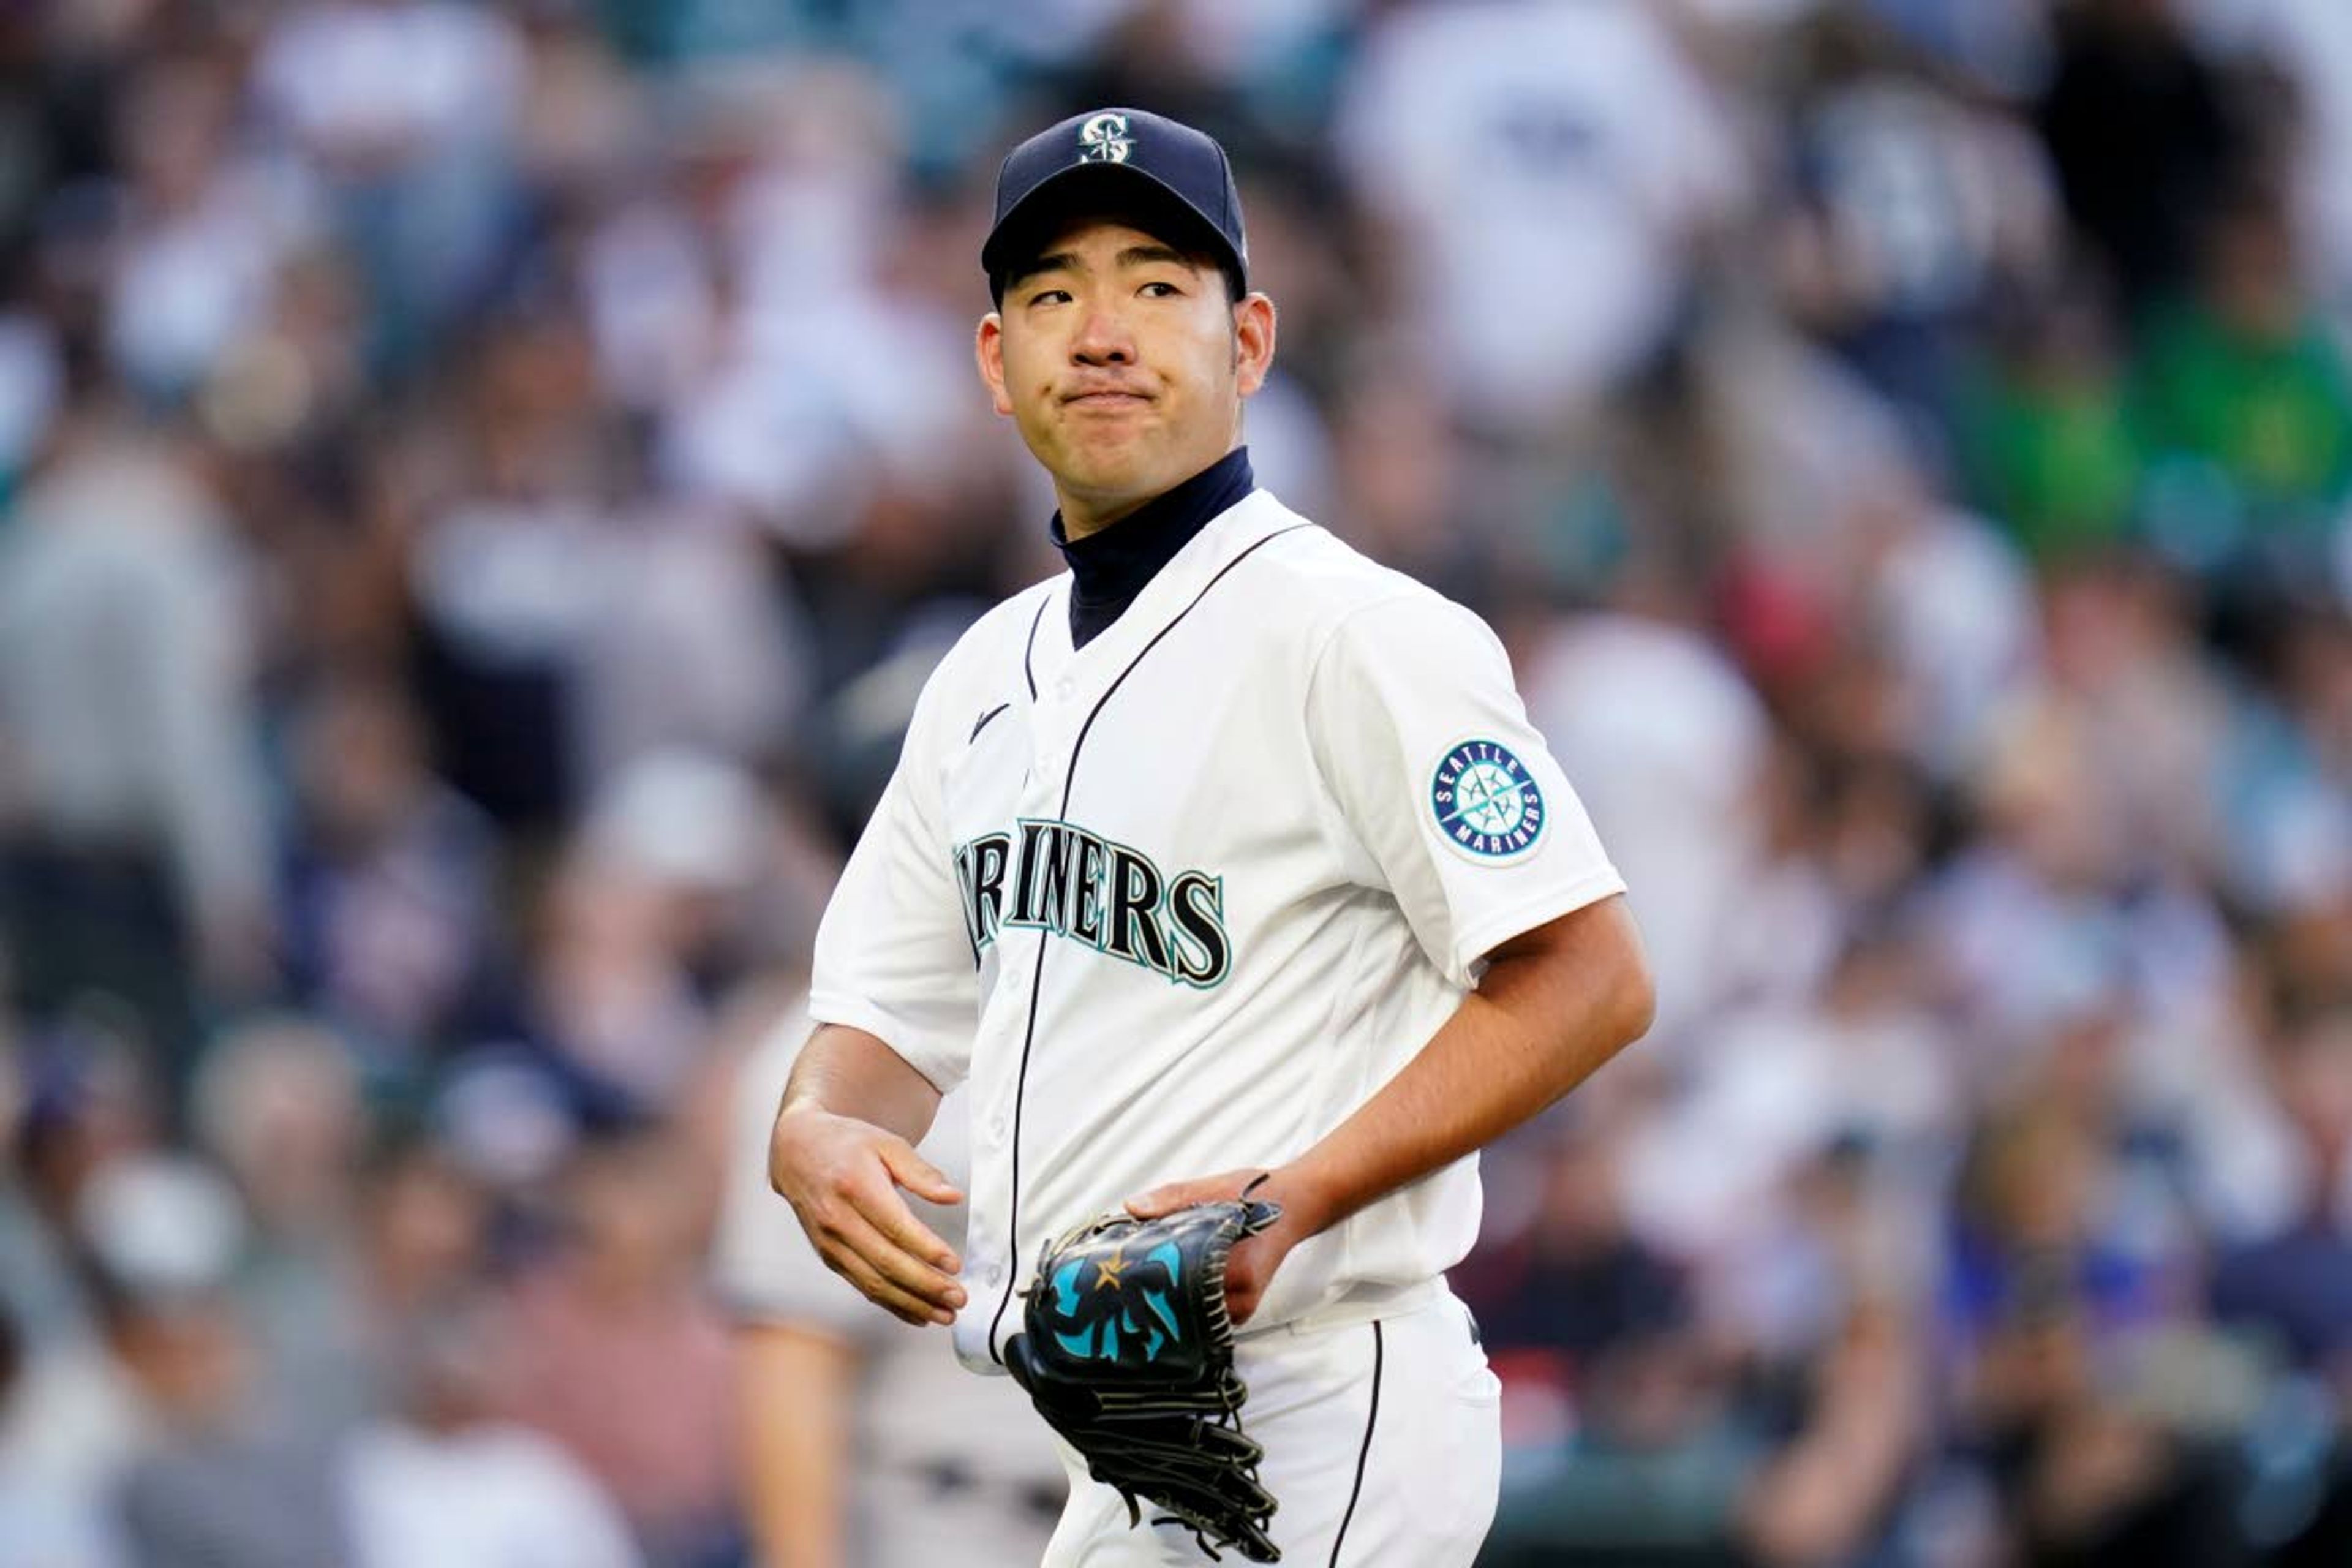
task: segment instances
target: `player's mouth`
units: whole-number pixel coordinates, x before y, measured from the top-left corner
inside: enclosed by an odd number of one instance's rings
[[[1090,388],[1064,395],[1063,401],[1066,406],[1096,409],[1116,409],[1145,405],[1151,401],[1148,395],[1139,391],[1122,388]]]

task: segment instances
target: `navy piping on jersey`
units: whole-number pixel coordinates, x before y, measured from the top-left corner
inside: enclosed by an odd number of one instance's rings
[[[1371,1442],[1377,1420],[1384,1360],[1384,1334],[1381,1321],[1375,1320],[1371,1324],[1375,1340],[1375,1353],[1372,1386],[1367,1419],[1349,1501],[1334,1542],[1328,1568],[1339,1568],[1341,1550],[1361,1491]]]
[[[1021,1139],[1025,1101],[1026,1073],[1034,1039],[1035,1025],[1045,955],[1050,943],[1041,938],[1038,942],[1018,1073],[1011,1142],[1011,1186],[1006,1232],[1007,1268],[1003,1291],[990,1328],[989,1347],[992,1361],[1003,1364],[997,1341],[1003,1320],[1014,1293],[1020,1268],[1019,1219]],[[1265,545],[1284,535],[1311,526],[1304,521],[1276,531],[1255,542],[1219,570],[1201,590],[1145,644],[1095,703],[1072,745],[1058,816],[1066,819],[1083,746],[1095,721],[1123,683],[1159,644],[1192,612],[1223,578]]]
[[[1034,703],[1038,694],[1034,673],[1034,651],[1035,640],[1045,609],[1050,603],[1050,591],[1043,595],[1025,645],[1024,658],[1024,672],[1030,698]]]

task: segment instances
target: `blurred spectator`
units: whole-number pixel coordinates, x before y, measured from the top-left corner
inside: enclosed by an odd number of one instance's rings
[[[1737,1259],[1726,1273],[1759,1265],[1747,1251],[1773,1235],[1772,1207],[1802,1164],[1843,1140],[1870,1151],[1878,1188],[1916,1224],[1930,1214],[1944,1148],[1954,1132],[1959,1089],[1944,1034],[1918,1005],[1915,958],[1891,932],[1867,930],[1853,936],[1808,1005],[1759,1006],[1714,1022],[1702,1043],[1713,1068],[1633,1139],[1627,1152],[1629,1196],[1647,1234],[1668,1239],[1687,1256]]]
[[[1690,626],[1633,615],[1592,615],[1559,621],[1526,666],[1529,714],[1580,783],[1579,795],[1627,879],[1660,981],[1659,1043],[1670,1047],[1678,1030],[1711,1009],[1722,973],[1713,957],[1727,926],[1742,918],[1739,897],[1759,854],[1758,813],[1765,761],[1766,717],[1741,673]]]
[[[646,884],[697,998],[727,1019],[747,997],[756,1005],[771,980],[793,975],[821,917],[824,893],[838,872],[837,851],[807,802],[784,786],[771,787],[734,763],[689,751],[668,749],[645,753],[622,771],[593,804],[582,826],[581,854],[614,876]]]
[[[2160,543],[2195,567],[2228,574],[2265,596],[2309,593],[2326,582],[2329,530],[2352,490],[2352,374],[2339,344],[2305,297],[2287,216],[2273,195],[2260,190],[2236,193],[2212,207],[2202,237],[2197,291],[2183,305],[2150,322],[2135,374],[2135,400],[2155,469],[2149,521]]]
[[[2135,521],[2147,458],[2128,411],[2116,331],[2105,300],[2086,268],[2076,267],[2061,282],[2018,291],[2000,302],[1963,384],[1959,425],[1959,467],[1973,499],[2003,524],[2029,556],[2046,568],[2097,553],[2123,539]]]
[[[303,1392],[300,1418],[321,1436],[337,1430],[365,1408],[343,1301],[352,1238],[362,1216],[358,1180],[365,1129],[357,1066],[341,1039],[299,1017],[258,1020],[214,1041],[192,1089],[192,1121],[196,1142],[231,1179],[243,1201],[251,1233],[237,1271],[236,1291],[273,1383]]]
[[[171,430],[142,427],[100,394],[70,409],[0,542],[0,850],[8,867],[0,887],[17,1001],[38,1016],[52,1016],[82,994],[100,993],[134,1010],[154,1047],[172,1055],[189,1050],[199,985],[250,994],[269,983],[271,909],[264,871],[267,817],[247,679],[251,651],[244,639],[249,574],[205,486],[193,444]]]
[[[1859,492],[1850,523],[1858,581],[1848,619],[1885,661],[1895,688],[1887,742],[1932,778],[1949,779],[1979,752],[1994,721],[2029,688],[2040,649],[2032,580],[2022,557],[1980,517],[1941,503],[1915,476],[1899,470]]]
[[[2049,147],[2067,208],[2135,312],[2189,285],[2194,276],[2203,212],[2243,170],[2248,150],[2221,69],[2196,49],[2174,0],[2075,0],[2059,9],[2054,68],[2036,110],[2037,126]]]
[[[357,1208],[352,1188],[362,1127],[357,1073],[347,1050],[334,1036],[298,1018],[258,1022],[214,1041],[192,1091],[195,1139],[240,1187],[247,1213],[264,1246],[294,1256],[332,1247],[348,1233]]]
[[[2293,154],[2290,173],[2295,188],[2298,225],[2318,266],[2321,299],[2341,304],[2352,289],[2352,16],[2328,0],[2188,0],[2183,11],[2211,47],[2240,70],[2291,84]]]
[[[122,1473],[118,1508],[131,1561],[146,1568],[195,1568],[209,1563],[310,1568],[344,1562],[348,1545],[333,1482],[331,1451],[294,1422],[285,1390],[271,1386],[259,1372],[254,1331],[228,1287],[248,1237],[234,1190],[199,1165],[153,1158],[112,1168],[94,1181],[79,1205],[81,1232],[98,1274],[109,1344],[152,1423],[149,1435]]]
[[[151,1060],[134,1040],[105,1028],[103,1014],[94,1009],[57,1027],[31,1035],[13,1058],[11,1078],[21,1104],[14,1120],[9,1180],[0,1188],[0,1235],[8,1240],[7,1268],[0,1274],[0,1289],[37,1348],[86,1331],[91,1306],[77,1258],[76,1209],[91,1181],[117,1161],[152,1151],[163,1134],[159,1090]]]
[[[289,162],[235,156],[230,144],[237,98],[231,58],[218,53],[173,60],[150,68],[118,107],[122,161],[129,188],[107,306],[111,353],[130,385],[154,404],[170,404],[194,392],[230,351],[268,318],[280,267],[312,239],[320,220],[316,193]]]
[[[114,1172],[140,1159],[153,1135],[135,1061],[118,1043],[55,1039],[26,1054],[18,1083],[11,1053],[0,1049],[0,1068],[9,1078],[0,1131],[8,1132],[11,1159],[0,1179],[0,1340],[6,1341],[6,1375],[0,1379],[0,1563],[9,1568],[129,1568],[114,1496],[123,1469],[142,1444],[151,1425],[138,1389],[104,1339],[97,1293],[85,1263],[80,1213],[88,1195]]]
[[[299,810],[288,850],[284,893],[288,979],[298,997],[359,1037],[382,1070],[413,1069],[417,1051],[438,1037],[497,964],[499,935],[491,922],[495,844],[487,820],[430,772],[419,718],[404,690],[384,677],[357,673],[327,675],[294,712],[290,736]]]
[[[2274,1047],[2277,1099],[2298,1132],[2299,1202],[2279,1233],[2237,1247],[2216,1260],[2215,1305],[2225,1321],[2248,1322],[2269,1331],[2296,1364],[2342,1378],[2352,1375],[2352,1013],[2336,1012],[2305,1022]]]
[[[2124,1394],[2128,1357],[2137,1354],[2143,1373],[2161,1331],[2182,1310],[2185,1258],[2155,1250],[2119,1223],[2120,1172],[2109,1149],[2059,1105],[2023,1104],[1981,1128],[1966,1170],[1944,1310],[1954,1343],[1963,1421],[1983,1441],[1993,1472],[2011,1498],[2022,1549],[2037,1561],[2226,1565],[2245,1559],[2228,1514],[2226,1478],[2217,1459]]]
[[[1516,1477],[1507,1471],[1500,1512],[1481,1563],[1570,1565],[1766,1564],[1863,1561],[1895,1537],[1927,1429],[1913,1324],[1905,1310],[1885,1297],[1859,1293],[1832,1308],[1822,1355],[1785,1385],[1739,1380],[1727,1348],[1697,1332],[1687,1292],[1672,1269],[1630,1235],[1612,1194],[1602,1142],[1574,1134],[1561,1148],[1528,1245],[1528,1262],[1488,1318],[1517,1429],[1509,1440],[1524,1459]],[[1569,1425],[1548,1442],[1539,1435],[1547,1418]]]
[[[340,1433],[363,1418],[384,1415],[398,1406],[411,1366],[401,1359],[423,1323],[460,1298],[481,1289],[491,1274],[495,1215],[490,1197],[460,1171],[447,1152],[429,1142],[398,1133],[367,1156],[352,1174],[358,1187],[350,1233],[319,1275],[302,1275],[271,1292],[265,1274],[257,1302],[270,1333],[268,1349],[283,1382],[303,1390],[307,1419],[320,1433]]]
[[[642,1561],[622,1517],[591,1479],[554,1442],[531,1430],[500,1422],[494,1414],[502,1346],[484,1303],[438,1307],[411,1322],[399,1354],[396,1404],[386,1417],[353,1434],[343,1452],[341,1480],[349,1514],[354,1568],[404,1568],[429,1563],[438,1568],[635,1568]]]
[[[2116,816],[2119,838],[2132,845],[2124,879],[2178,878],[2210,868],[2220,850],[2210,785],[2225,740],[2233,694],[2200,644],[2195,603],[2178,576],[2143,559],[2121,555],[2049,572],[2042,589],[2042,687],[2019,694],[2001,717],[2002,725],[2032,726],[2044,715],[2078,735],[2090,785]],[[1979,757],[1997,771],[1996,753],[2013,739],[2022,747],[2032,742],[1995,731]]]
[[[70,1482],[43,1472],[38,1458],[26,1453],[28,1443],[17,1415],[23,1406],[28,1352],[13,1315],[0,1303],[0,1538],[10,1544],[0,1547],[0,1563],[53,1563],[63,1568],[94,1568],[105,1559],[98,1516],[86,1495],[77,1495]]]
[[[513,321],[480,345],[478,374],[457,384],[470,406],[451,493],[420,498],[426,515],[405,563],[416,617],[416,678],[423,705],[451,782],[509,830],[545,837],[576,809],[589,784],[577,696],[584,651],[622,583],[603,570],[613,532],[606,491],[621,456],[600,443],[593,425],[583,337],[571,321],[542,317]]]
[[[1749,1558],[1758,1563],[1792,1565],[1860,1560],[1903,1552],[1965,1552],[1969,1545],[1949,1539],[1958,1531],[1942,1521],[1922,1527],[1908,1504],[1912,1479],[1927,1432],[1927,1402],[1916,1365],[1918,1334],[1904,1312],[1883,1300],[1858,1302],[1837,1327],[1799,1396],[1795,1427],[1757,1473],[1740,1501],[1737,1533]],[[1918,1542],[1932,1528],[1947,1537],[1931,1544]]]
[[[710,1568],[738,1561],[742,1551],[730,1451],[734,1375],[723,1321],[699,1291],[694,1187],[684,1179],[680,1155],[660,1133],[641,1132],[590,1141],[574,1154],[562,1180],[564,1245],[515,1287],[512,1335],[501,1360],[506,1380],[505,1414],[555,1438],[612,1494],[655,1568]]]
[[[1997,289],[2035,282],[2052,269],[2058,242],[2055,190],[2041,149],[2010,116],[1947,91],[1904,60],[1852,13],[1833,13],[1811,27],[1812,77],[1792,132],[1800,201],[1780,239],[1793,311],[1907,413],[1928,453],[1940,456],[1949,437],[1964,337]]]
[[[470,1058],[510,1060],[540,1078],[569,1120],[582,1125],[624,1125],[669,1111],[708,1041],[712,1017],[687,963],[687,944],[695,932],[693,910],[652,870],[582,845],[553,868],[540,889],[531,945],[520,974],[489,998],[484,1012],[465,1021]]]
[[[1919,902],[1943,1002],[1979,1038],[1969,1067],[1987,1089],[2034,1066],[2042,1031],[2115,1000],[2149,1018],[2213,1019],[2231,982],[2222,933],[2207,894],[2173,856],[2189,857],[2204,826],[2201,763],[2193,679],[2168,686],[2161,660],[2122,659],[2115,686],[2021,704],[1994,732],[1967,790],[1977,830],[1924,889]],[[2127,597],[2088,608],[2089,634],[2133,634]]]
[[[261,40],[251,77],[257,109],[330,187],[336,220],[351,252],[367,270],[374,307],[371,357],[382,368],[407,368],[490,280],[511,215],[506,184],[512,174],[508,142],[523,80],[520,44],[501,12],[450,0],[314,0],[282,8]]]
[[[0,500],[11,500],[41,450],[61,394],[62,368],[55,338],[47,325],[28,310],[12,310],[0,314]]]
[[[1864,9],[1913,49],[1922,52],[1958,75],[1958,91],[1980,89],[2011,101],[2029,95],[2050,69],[2052,10],[2046,0],[1865,0]]]
[[[1684,1272],[1643,1241],[1627,1222],[1618,1167],[1624,1154],[1602,1128],[1570,1123],[1552,1133],[1528,1173],[1535,1183],[1533,1212],[1524,1230],[1486,1253],[1475,1269],[1474,1303],[1490,1354],[1501,1367],[1519,1443],[1529,1440],[1522,1424],[1550,1419],[1573,1427],[1580,1392],[1601,1381],[1603,1363],[1618,1349],[1654,1337],[1669,1337],[1685,1331],[1695,1316]]]
[[[2352,932],[2352,803],[2342,762],[2282,691],[2252,684],[2234,691],[2217,789],[2231,891],[2279,922],[2277,952],[2291,972],[2284,977],[2301,1000],[2322,1000],[2352,988],[2352,953],[2344,939]],[[2339,679],[2327,667],[2344,635],[2325,618],[2291,611],[2272,616],[2261,630],[2269,646],[2263,665],[2277,680],[2323,705]]]
[[[1373,219],[1394,236],[1392,297],[1409,326],[1423,373],[1436,378],[1463,418],[1504,437],[1528,437],[1581,411],[1655,351],[1684,307],[1691,247],[1741,200],[1747,184],[1729,117],[1654,9],[1634,0],[1391,7],[1380,16],[1347,79],[1335,135],[1342,162]]]

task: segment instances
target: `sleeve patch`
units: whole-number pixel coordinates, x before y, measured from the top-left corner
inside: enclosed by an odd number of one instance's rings
[[[1492,864],[1512,863],[1528,857],[1539,845],[1548,815],[1539,783],[1517,755],[1497,742],[1473,738],[1451,746],[1435,767],[1430,785],[1430,807],[1438,832],[1451,848],[1475,861]]]

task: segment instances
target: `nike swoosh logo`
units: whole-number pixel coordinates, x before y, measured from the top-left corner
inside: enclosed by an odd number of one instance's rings
[[[968,739],[967,745],[971,744],[992,720],[1006,710],[1012,705],[1008,701],[982,714],[976,721]]]

